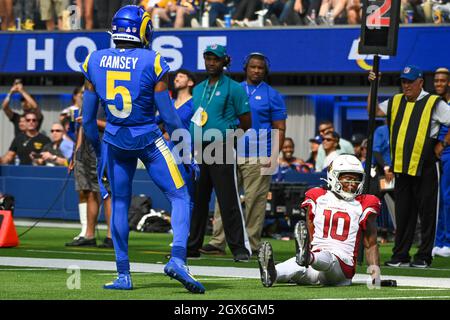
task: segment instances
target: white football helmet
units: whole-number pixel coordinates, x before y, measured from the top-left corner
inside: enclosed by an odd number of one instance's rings
[[[332,192],[336,193],[346,201],[351,201],[357,196],[361,194],[363,190],[364,181],[365,177],[364,169],[361,162],[356,156],[348,154],[343,154],[335,158],[328,168],[327,175],[327,182]],[[355,173],[360,175],[361,179],[359,185],[354,193],[344,191],[342,185],[339,180],[340,175],[345,173]]]

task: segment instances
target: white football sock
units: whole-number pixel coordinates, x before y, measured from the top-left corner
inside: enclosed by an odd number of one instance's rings
[[[74,238],[75,240],[81,237],[85,237],[87,229],[87,203],[85,202],[83,203],[79,203],[78,208],[79,206],[79,215],[81,226],[81,230],[80,234],[76,237]]]

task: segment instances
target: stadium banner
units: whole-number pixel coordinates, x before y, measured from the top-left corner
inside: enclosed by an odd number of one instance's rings
[[[154,33],[152,48],[166,58],[172,71],[183,68],[196,72],[204,72],[204,66],[202,54],[207,45],[215,43],[227,46],[228,52],[232,59],[230,72],[242,72],[243,58],[251,52],[261,52],[268,56],[271,62],[270,71],[280,73],[323,73],[362,72],[371,68],[373,56],[358,53],[360,27],[336,27],[334,28],[238,29],[183,30],[159,30]],[[92,32],[61,32],[57,33],[39,32],[10,32],[0,33],[0,73],[69,73],[78,71],[78,66],[91,51],[111,47],[110,35],[104,31]],[[448,55],[450,51],[450,41],[445,41],[450,33],[450,26],[404,26],[399,29],[397,57],[383,56],[383,72],[400,72],[406,64],[418,65],[425,71],[432,71],[448,62]]]

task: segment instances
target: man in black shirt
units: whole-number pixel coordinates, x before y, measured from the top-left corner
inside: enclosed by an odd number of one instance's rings
[[[0,158],[0,164],[12,164],[17,154],[21,165],[33,165],[33,159],[37,159],[40,155],[41,150],[46,144],[51,143],[51,140],[46,136],[40,133],[37,129],[38,122],[37,117],[35,113],[30,112],[24,115],[27,123],[27,128],[25,133],[21,133],[15,137],[8,151],[4,156]]]
[[[21,132],[19,124],[20,120],[20,116],[19,113],[13,111],[10,107],[10,96],[15,93],[18,93],[22,95],[21,100],[21,106],[24,114],[31,111],[35,112],[38,120],[37,130],[39,131],[41,127],[43,120],[43,116],[39,107],[36,102],[30,94],[25,90],[23,85],[20,79],[16,79],[14,83],[2,104],[2,108],[9,120],[13,123],[15,131],[15,136],[18,136]]]

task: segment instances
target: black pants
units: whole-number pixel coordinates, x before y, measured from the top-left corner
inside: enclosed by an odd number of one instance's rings
[[[396,222],[397,226],[396,231],[392,258],[407,263],[410,259],[409,251],[413,242],[418,215],[421,222],[421,242],[418,250],[414,257],[415,260],[424,260],[431,265],[432,258],[431,254],[435,239],[437,211],[438,191],[439,184],[438,179],[437,167],[435,163],[425,163],[422,172],[421,176],[410,176],[406,174],[396,174],[395,188],[394,191],[395,196]]]
[[[234,163],[230,164],[224,162],[208,164],[204,163],[199,164],[200,170],[200,177],[195,186],[194,206],[191,219],[190,232],[188,243],[188,252],[197,252],[202,246],[209,214],[209,206],[212,190],[214,188],[220,209],[226,240],[233,255],[251,253],[251,251],[245,227],[243,212],[240,204],[237,183],[235,156],[233,155],[234,151],[233,146],[226,148],[225,144],[221,144],[222,153],[227,155],[228,160],[234,159]],[[224,158],[219,156],[218,158]]]

